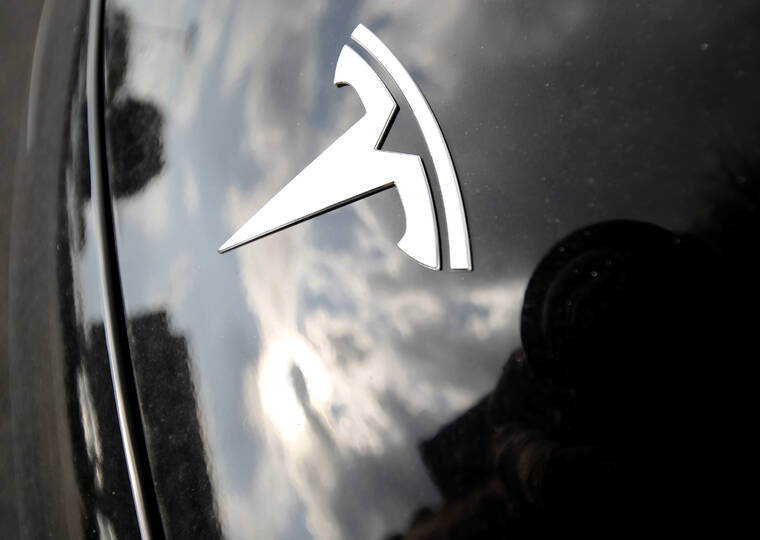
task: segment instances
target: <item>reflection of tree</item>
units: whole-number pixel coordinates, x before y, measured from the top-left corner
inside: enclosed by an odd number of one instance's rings
[[[142,415],[155,487],[169,537],[184,538],[213,538],[222,536],[214,510],[215,506],[202,437],[203,430],[198,418],[195,385],[191,374],[189,354],[186,339],[172,332],[166,312],[161,311],[133,318],[129,320],[130,350],[139,394]]]
[[[107,153],[112,194],[115,198],[132,196],[144,188],[147,183],[161,171],[165,163],[164,156],[163,136],[164,122],[162,113],[154,104],[128,96],[125,82],[129,60],[129,38],[131,30],[131,21],[125,12],[118,10],[112,10],[107,12],[106,23],[106,103]]]
[[[760,159],[752,154],[729,150],[720,150],[713,153],[712,191],[708,194],[709,203],[693,227],[694,233],[705,238],[719,253],[732,278],[724,284],[726,292],[731,298],[735,325],[742,330],[735,337],[739,340],[745,339],[754,333],[757,306],[760,299],[760,261],[754,252],[760,230]]]
[[[154,104],[133,98],[125,94],[124,85],[128,65],[129,35],[131,27],[128,16],[124,12],[109,10],[106,20],[106,101],[105,105],[106,121],[106,161],[108,168],[107,180],[111,198],[128,197],[137,193],[162,170],[164,163],[163,130],[164,122],[162,113]],[[73,179],[73,191],[65,194],[72,199],[74,212],[64,204],[60,207],[61,219],[72,220],[71,226],[75,228],[74,247],[80,252],[84,247],[87,236],[83,209],[91,196],[91,184],[88,140],[86,90],[84,77],[86,56],[83,48],[78,59],[80,76],[72,94],[72,111],[69,135],[71,142],[68,159]]]
[[[66,176],[62,176],[62,182],[71,180],[74,189],[61,189],[65,196],[58,198],[61,225],[57,245],[59,280],[62,298],[60,306],[66,344],[66,375],[67,403],[77,482],[81,499],[82,524],[89,537],[99,533],[104,538],[113,530],[128,537],[139,536],[118,423],[103,324],[82,328],[76,295],[82,284],[75,283],[73,268],[82,263],[74,258],[84,249],[87,230],[84,209],[91,197],[85,83],[84,77],[79,76],[72,94],[71,123],[68,127],[71,145]],[[185,339],[170,332],[165,312],[144,315],[127,323],[133,335],[145,337],[131,343],[130,352],[138,389],[145,440],[136,450],[140,454],[147,449],[154,486],[145,485],[145,489],[155,489],[165,530],[173,537],[214,538],[221,535],[214,511],[214,499],[206,461],[189,365],[189,355]],[[106,19],[106,156],[111,198],[135,195],[163,168],[163,120],[161,112],[154,104],[128,97],[124,83],[128,65],[130,23],[126,14],[109,9]],[[78,57],[80,75],[85,73],[85,50]],[[132,433],[136,440],[144,440],[141,433]]]
[[[154,105],[128,97],[114,101],[110,106],[107,115],[109,131],[109,162],[111,174],[111,189],[114,197],[127,197],[135,194],[144,188],[146,184],[160,172],[164,165],[162,132],[163,128],[163,119],[161,113]]]
[[[171,538],[216,538],[222,536],[214,510],[213,492],[204,451],[186,340],[170,332],[166,312],[156,312],[132,319],[128,323],[132,336],[130,350],[139,392],[140,410],[155,492],[161,509],[163,526]],[[131,490],[123,488],[129,484],[124,460],[108,457],[124,455],[116,413],[103,324],[90,326],[87,339],[79,339],[87,345],[79,363],[72,363],[67,387],[76,389],[76,398],[69,403],[71,417],[82,419],[71,424],[76,454],[84,458],[76,461],[77,476],[84,501],[83,509],[88,531],[102,528],[101,520],[105,517],[120,533],[136,534]]]

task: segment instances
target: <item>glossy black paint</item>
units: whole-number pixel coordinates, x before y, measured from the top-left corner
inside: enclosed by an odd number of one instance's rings
[[[657,224],[676,239],[698,237],[696,251],[723,268],[697,284],[685,279],[685,294],[727,292],[726,327],[712,338],[733,358],[752,358],[754,349],[746,337],[756,318],[745,308],[757,300],[756,267],[746,251],[757,242],[758,97],[760,92],[758,9],[753,2],[657,3],[554,2],[456,3],[442,7],[385,3],[153,2],[108,1],[106,13],[107,148],[127,324],[149,456],[164,527],[169,536],[376,538],[401,530],[416,538],[462,534],[486,536],[543,526],[542,517],[573,519],[561,512],[576,493],[562,489],[606,476],[604,465],[626,463],[613,440],[629,450],[637,434],[621,420],[680,410],[669,403],[696,397],[673,384],[659,388],[656,410],[613,407],[595,391],[571,407],[551,392],[577,392],[582,383],[539,367],[558,350],[571,359],[593,357],[587,337],[599,329],[599,303],[587,299],[578,319],[560,317],[540,333],[538,348],[520,340],[520,319],[533,320],[522,296],[535,269],[570,241],[584,258],[589,245],[567,236],[594,223],[623,218]],[[443,129],[458,171],[472,239],[474,273],[435,273],[419,267],[396,249],[404,219],[393,189],[221,256],[215,250],[229,234],[362,113],[352,90],[330,85],[337,53],[359,21],[374,30],[403,61],[424,91]],[[625,263],[604,283],[634,282],[640,291],[656,290],[649,249],[630,249],[616,232],[606,249]],[[741,432],[725,410],[744,406],[725,397],[739,382],[715,376],[708,394],[715,403],[711,418],[724,426],[723,446],[738,447]],[[427,155],[418,131],[392,82],[386,80],[402,108],[383,148]],[[545,278],[573,298],[619,298],[607,290],[563,278],[559,270]],[[550,504],[520,463],[533,463],[527,470],[565,472]],[[692,367],[666,371],[671,382],[685,372],[698,388],[709,387],[703,365],[717,346],[712,341]],[[632,360],[634,379],[646,387],[664,371]],[[666,291],[674,290],[681,256],[666,256]],[[722,481],[710,465],[699,473],[712,493]],[[644,461],[649,464],[672,450],[654,430],[643,437],[667,448]],[[575,336],[584,331],[581,352],[550,336]],[[639,330],[648,337],[664,330],[656,317]],[[589,422],[589,410],[611,409],[605,422]],[[683,303],[663,299],[654,309],[683,309]],[[602,270],[572,261],[566,267],[590,272]],[[582,380],[602,384],[597,370]]]
[[[370,3],[289,6],[281,2],[173,2],[160,5],[120,0],[107,3],[108,145],[117,220],[118,242],[133,360],[148,431],[148,448],[166,529],[180,535],[190,530],[236,537],[378,537],[406,529],[418,538],[480,525],[482,534],[501,534],[509,517],[540,525],[530,510],[498,510],[515,503],[519,491],[535,504],[522,478],[514,485],[490,464],[494,433],[504,433],[494,419],[501,368],[519,344],[518,324],[526,282],[547,248],[576,229],[606,219],[631,218],[702,236],[729,261],[739,292],[758,298],[744,250],[756,242],[757,105],[759,92],[757,10],[752,2],[611,4],[601,2],[463,3],[441,8]],[[362,113],[351,90],[331,87],[336,54],[359,21],[373,29],[405,63],[424,91],[443,128],[459,173],[471,234],[475,268],[473,274],[433,273],[418,266],[395,249],[403,217],[392,189],[222,256],[215,250],[231,232]],[[428,156],[404,102],[384,148]],[[592,444],[587,440],[564,439],[546,427],[551,448]],[[626,426],[597,425],[595,445],[610,433]],[[710,293],[727,282],[713,276],[704,283]],[[741,338],[726,350],[750,354]],[[670,386],[674,401],[687,395]]]
[[[750,3],[642,3],[626,6],[591,1],[453,5],[434,14],[424,7],[331,3],[328,7],[242,2],[135,2],[111,2],[106,19],[107,143],[131,352],[161,519],[154,532],[183,537],[379,537],[403,530],[408,538],[489,537],[560,527],[676,525],[682,527],[737,526],[750,501],[737,488],[747,483],[750,378],[745,365],[756,356],[757,232],[757,9]],[[48,2],[12,201],[13,216],[8,308],[9,394],[2,404],[10,425],[15,520],[2,520],[3,533],[12,537],[137,535],[108,372],[92,223],[84,103],[84,3]],[[459,171],[473,239],[475,273],[434,273],[416,266],[395,248],[403,217],[392,189],[221,257],[214,250],[234,228],[362,113],[351,90],[330,87],[336,54],[358,21],[375,30],[409,67],[437,113]],[[385,147],[428,155],[404,103]],[[665,227],[613,221],[631,217]]]
[[[13,186],[9,268],[8,327],[8,362],[9,408],[2,413],[10,418],[11,435],[7,449],[14,459],[7,485],[14,486],[13,509],[16,519],[1,523],[4,536],[14,538],[136,536],[138,531],[117,420],[103,327],[102,294],[97,272],[98,245],[93,241],[84,80],[87,2],[46,2],[42,12],[22,132],[18,136],[18,158]]]

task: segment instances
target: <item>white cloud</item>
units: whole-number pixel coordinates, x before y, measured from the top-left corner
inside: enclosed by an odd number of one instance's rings
[[[500,365],[515,344],[524,279],[481,282],[475,274],[464,276],[421,269],[396,247],[397,224],[388,224],[376,205],[359,203],[340,211],[352,221],[354,246],[327,251],[314,241],[314,221],[303,223],[225,256],[236,265],[250,319],[239,324],[256,326],[260,352],[243,367],[239,382],[245,402],[246,424],[239,427],[260,436],[262,446],[249,460],[253,465],[248,493],[217,488],[224,532],[232,537],[282,537],[305,507],[307,529],[316,538],[378,537],[392,528],[402,529],[418,503],[435,504],[438,497],[414,449],[424,433],[407,424],[422,416],[431,431],[454,418],[492,388],[494,365]],[[242,92],[242,128],[232,143],[256,169],[244,183],[202,177],[188,162],[175,192],[192,215],[200,205],[199,182],[228,186],[217,218],[231,234],[334,139],[338,127],[350,125],[361,113],[352,90],[329,88],[333,73],[318,72],[320,35],[315,31],[324,20],[329,2],[204,3],[193,17],[201,24],[195,47],[171,74],[153,69],[177,58],[176,43],[145,51],[138,31],[133,53],[143,55],[130,80],[134,93],[172,104],[166,125],[178,128],[202,148],[212,133],[185,133],[201,111],[200,93],[204,85],[216,85],[220,105],[237,91]],[[347,41],[355,22],[393,21],[374,29],[412,74],[421,74],[423,93],[435,96],[434,108],[452,106],[469,81],[471,55],[458,55],[466,37],[480,34],[491,39],[478,48],[474,61],[507,68],[537,54],[558,53],[589,16],[588,2],[552,2],[547,17],[527,22],[519,12],[493,22],[465,2],[437,2],[433,17],[430,4],[413,2],[359,4],[343,31]],[[166,231],[170,180],[159,176],[146,189],[145,195],[119,202],[120,217],[141,228],[148,242]],[[412,488],[380,493],[354,493],[350,490],[385,459],[399,467]],[[182,278],[193,262],[189,254],[163,240],[173,250],[170,293],[172,305],[180,305],[193,286]],[[318,99],[328,91],[340,96],[328,111]],[[200,390],[203,403],[214,403],[209,397],[222,389],[207,387]],[[219,432],[212,417],[207,437],[214,439]],[[318,113],[327,114],[329,121],[307,123]],[[176,11],[185,13],[191,4],[176,3]],[[210,65],[222,76],[208,80]],[[203,358],[195,362],[217,363],[218,358]],[[157,8],[146,2],[146,17]],[[208,443],[212,455],[221,442]],[[162,281],[150,290],[167,289]],[[362,520],[351,519],[360,507]],[[462,377],[464,363],[473,368]],[[306,389],[298,388],[298,372]],[[481,31],[498,23],[499,30]],[[392,201],[394,190],[383,196]]]

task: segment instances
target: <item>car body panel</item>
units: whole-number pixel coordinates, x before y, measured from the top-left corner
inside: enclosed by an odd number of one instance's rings
[[[106,9],[107,146],[128,331],[156,487],[167,530],[246,537],[378,538],[405,529],[419,508],[441,506],[447,496],[423,443],[477,405],[493,388],[510,353],[520,347],[519,316],[528,277],[548,248],[567,234],[592,223],[621,218],[645,221],[679,232],[697,231],[715,203],[734,188],[723,183],[725,163],[738,155],[756,159],[759,138],[753,115],[760,89],[756,5],[737,1],[728,9],[709,3],[511,2],[507,3],[451,2],[443,6],[401,2],[152,2],[109,0]],[[220,255],[215,250],[260,207],[364,113],[354,90],[331,84],[339,52],[358,23],[368,26],[398,56],[424,93],[442,129],[457,170],[470,233],[473,272],[435,272],[418,265],[394,246],[403,231],[403,211],[393,188]],[[406,103],[389,75],[367,56],[401,107],[382,149],[421,155],[425,161],[441,222],[441,196],[425,144]]]
[[[755,2],[606,2],[601,0],[420,3],[416,2],[247,0],[47,0],[41,13],[13,183],[0,214],[8,226],[7,332],[2,333],[3,439],[1,530],[9,537],[477,538],[603,532],[697,531],[732,536],[752,514],[745,487],[752,484],[752,364],[760,288],[754,252],[760,227],[760,136],[756,113],[760,96],[760,9]],[[393,186],[221,254],[218,246],[365,114],[354,88],[334,86],[337,59],[345,45],[358,51],[400,107],[380,148],[422,158],[439,224],[441,271],[424,268],[396,246],[407,225],[398,190]],[[361,23],[377,35],[404,66],[430,106],[450,152],[464,204],[473,271],[450,271],[444,195],[424,136],[397,80],[350,35]]]

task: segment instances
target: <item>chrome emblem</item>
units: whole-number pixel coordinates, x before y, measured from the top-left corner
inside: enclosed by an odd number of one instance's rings
[[[362,117],[276,194],[218,249],[222,253],[315,216],[396,185],[406,218],[405,232],[397,244],[399,248],[423,266],[437,270],[441,267],[437,221],[427,176],[420,156],[379,150],[398,110],[398,105],[383,82],[364,59],[346,44],[337,59],[334,82],[338,86],[352,86],[358,94],[366,111]],[[352,39],[374,57],[395,81],[408,103],[426,142],[440,186],[448,234],[449,262],[453,270],[472,270],[468,230],[458,181],[452,160],[439,126],[430,107],[419,88],[401,63],[378,37],[363,25],[358,25],[351,35]]]

